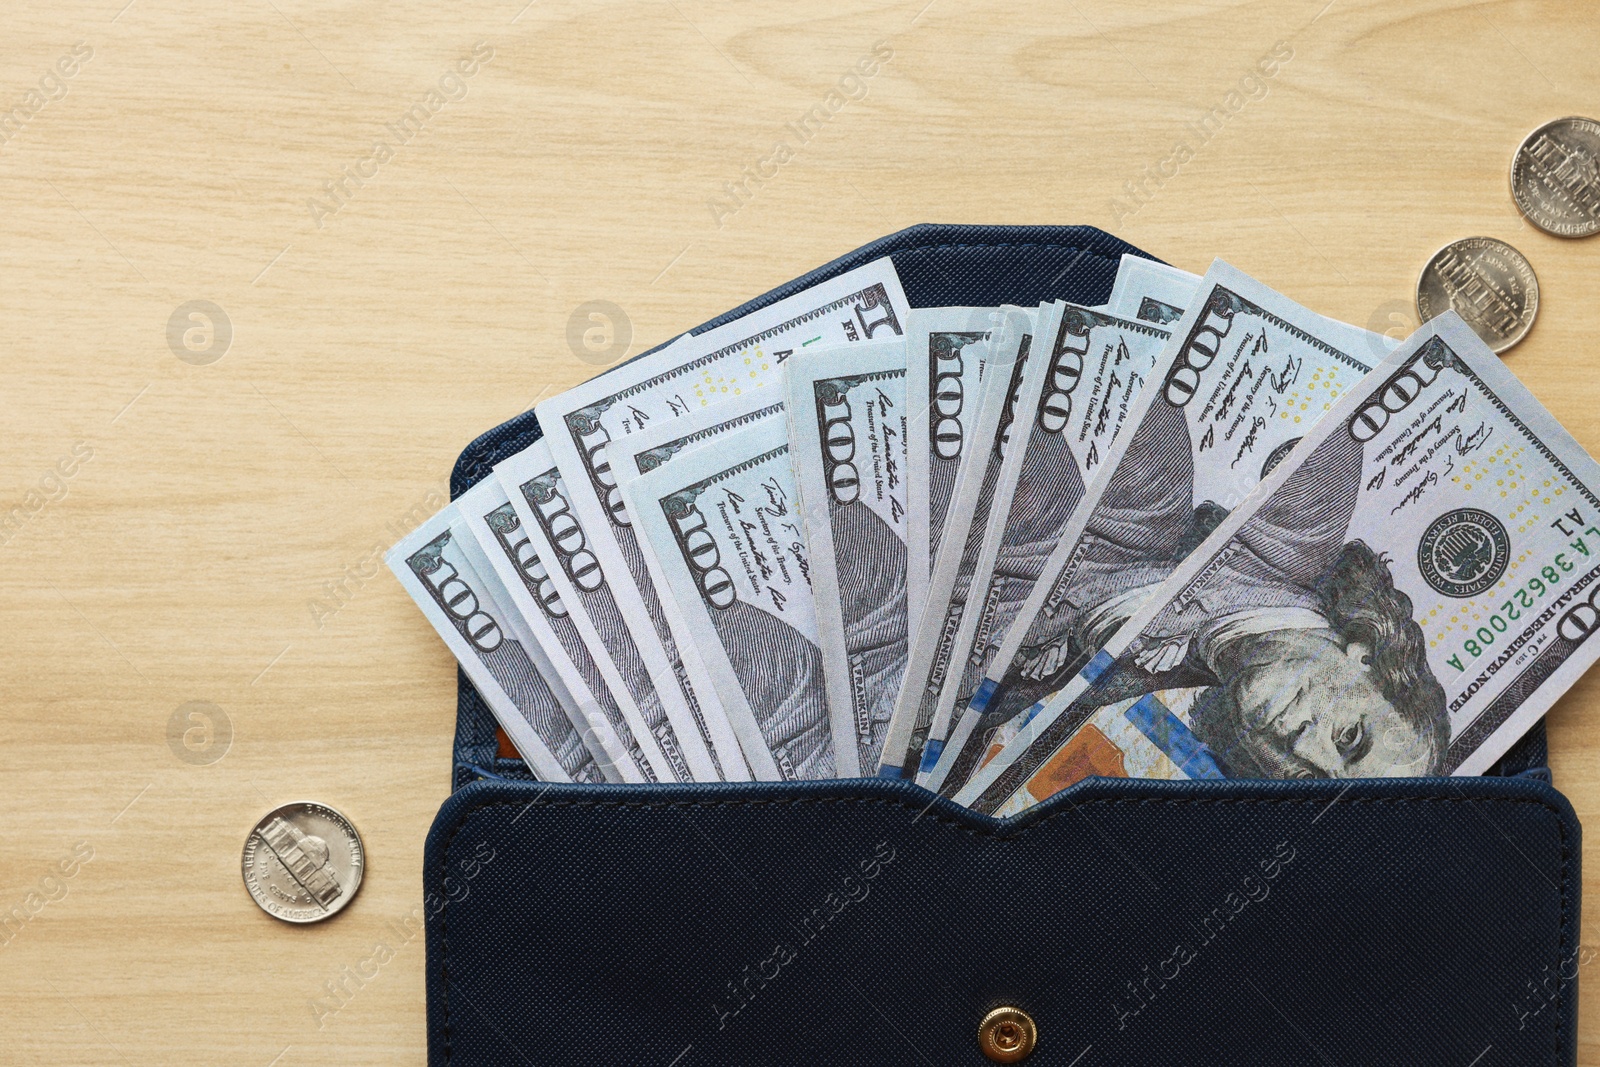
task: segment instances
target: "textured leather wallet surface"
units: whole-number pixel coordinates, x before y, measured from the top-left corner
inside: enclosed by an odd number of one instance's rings
[[[1040,1037],[1030,1065],[1342,1064],[1566,1064],[1575,1056],[1579,835],[1571,808],[1545,784],[1517,779],[1471,778],[1348,783],[1084,781],[1009,824],[974,815],[911,784],[869,780],[819,784],[601,787],[482,783],[460,790],[443,808],[426,850],[427,887],[441,904],[428,926],[430,1052],[433,1065],[986,1064],[975,1041],[979,1019],[996,1005],[1020,1006],[1036,1020]]]
[[[497,758],[493,717],[461,678],[453,796],[439,812],[425,854],[429,1061],[437,1065],[986,1064],[976,1041],[979,1019],[997,1005],[1023,1008],[1039,1027],[1029,1064],[1087,1067],[1096,1064],[1567,1064],[1575,1061],[1581,844],[1573,810],[1549,784],[1542,725],[1485,777],[1348,782],[1086,780],[1011,822],[982,818],[907,783],[876,781],[594,787],[532,783],[520,761]],[[1121,253],[1145,254],[1097,230],[1080,227],[917,226],[868,245],[694,330],[698,332],[879,256],[891,254],[912,307],[1106,300]],[[531,411],[481,436],[461,455],[451,485],[457,495],[540,434]]]

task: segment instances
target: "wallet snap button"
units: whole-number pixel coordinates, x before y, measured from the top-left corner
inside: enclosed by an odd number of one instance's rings
[[[1016,1007],[1002,1006],[992,1010],[985,1015],[979,1025],[978,1038],[981,1051],[991,1061],[999,1063],[1013,1063],[1021,1061],[1032,1052],[1037,1043],[1037,1028],[1033,1020],[1027,1013]]]

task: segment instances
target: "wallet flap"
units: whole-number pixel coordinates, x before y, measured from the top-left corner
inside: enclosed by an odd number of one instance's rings
[[[1468,778],[1348,782],[1218,782],[1086,781],[1011,822],[982,818],[907,783],[871,781],[801,784],[587,787],[482,782],[457,792],[439,814],[426,849],[430,1062],[468,1067],[490,1064],[986,1064],[975,1039],[980,1018],[1000,1004],[1023,1008],[1039,1027],[1030,1065],[1161,1064],[1566,1064],[1575,1058],[1580,831],[1569,805],[1543,782]]]

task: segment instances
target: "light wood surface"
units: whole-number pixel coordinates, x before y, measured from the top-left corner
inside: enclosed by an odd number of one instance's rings
[[[636,351],[873,238],[916,222],[1094,223],[1193,271],[1219,254],[1324,313],[1398,332],[1410,323],[1417,270],[1443,242],[1476,233],[1508,239],[1532,259],[1543,293],[1537,327],[1506,361],[1582,442],[1600,452],[1600,240],[1565,242],[1523,224],[1506,187],[1511,153],[1528,130],[1553,116],[1600,111],[1599,11],[1565,3],[1391,2],[961,4],[955,0],[787,5],[710,0],[316,4],[303,0],[96,0],[6,7],[0,107],[20,106],[41,82],[54,100],[0,123],[0,337],[5,348],[0,443],[0,541],[0,701],[6,724],[0,798],[0,911],[54,896],[0,946],[0,1060],[42,1064],[396,1064],[424,1059],[423,944],[396,931],[419,904],[423,836],[447,789],[456,677],[448,655],[375,555],[441,494],[454,456],[472,436],[596,371],[568,346],[569,315],[584,301],[610,300],[626,312]],[[239,855],[247,829],[272,805],[302,797],[335,804],[360,826],[371,863],[358,900],[335,921],[296,929],[260,913],[240,885]],[[1600,676],[1590,675],[1550,715],[1555,780],[1587,820],[1600,808]],[[733,210],[726,191],[880,42],[893,52],[857,93]],[[233,329],[225,355],[205,365],[180,360],[168,338],[169,317],[193,299],[219,304]],[[168,739],[172,716],[194,700],[223,710],[232,744],[209,766],[178,758]],[[490,50],[407,144],[388,130],[482,42]],[[393,954],[335,1013],[315,1010],[326,984],[363,971],[381,941]],[[1213,135],[1169,178],[1145,180],[1214,108]],[[1587,983],[1581,1059],[1600,1064],[1600,983]],[[372,173],[338,201],[324,189],[349,167]],[[1273,49],[1293,53],[1260,82],[1241,81]],[[384,163],[368,159],[376,139],[397,147]],[[76,846],[93,858],[58,872]]]

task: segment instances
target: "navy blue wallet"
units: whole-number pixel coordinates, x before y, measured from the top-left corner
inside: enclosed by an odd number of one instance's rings
[[[429,1055],[433,1067],[765,1064],[980,1065],[979,1022],[996,1007],[1018,1007],[1034,1020],[1038,1042],[1024,1062],[1041,1067],[1207,1064],[1446,1065],[1575,1063],[1579,969],[1580,829],[1570,804],[1551,786],[1542,724],[1485,776],[1374,781],[1166,781],[1087,779],[1011,821],[980,816],[909,783],[878,780],[652,786],[549,785],[532,781],[522,761],[500,754],[493,715],[461,676],[452,794],[431,828],[424,861]],[[1106,300],[1122,253],[1146,254],[1092,227],[921,226],[873,242],[695,329],[697,333],[884,254],[893,258],[911,307]],[[541,435],[531,411],[482,435],[461,454],[451,481],[456,496]]]

